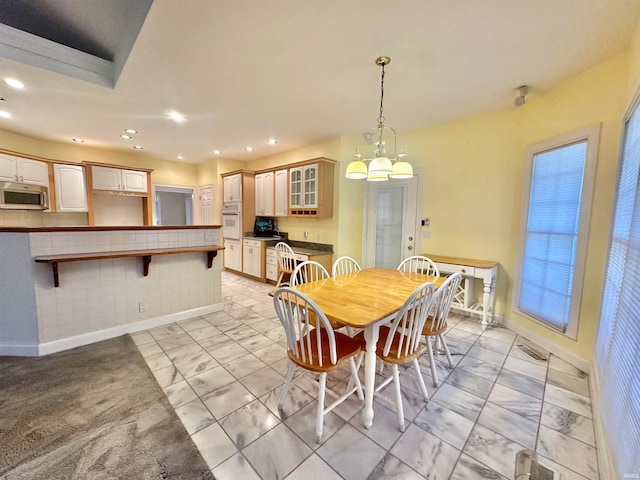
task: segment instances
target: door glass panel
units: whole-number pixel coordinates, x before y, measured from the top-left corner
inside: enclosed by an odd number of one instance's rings
[[[388,187],[382,187],[378,189],[376,197],[376,234],[375,267],[396,268],[402,259],[403,246],[402,248],[404,197],[404,188],[401,186],[392,186]]]
[[[295,206],[299,206],[301,203],[301,197],[300,199],[302,181],[301,174],[301,170],[290,170],[291,177],[290,186],[290,205]]]

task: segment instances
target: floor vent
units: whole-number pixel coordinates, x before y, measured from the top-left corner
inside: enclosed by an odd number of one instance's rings
[[[524,344],[518,344],[517,347],[519,350],[528,356],[537,361],[546,361],[547,359],[543,356],[536,352],[535,350],[528,346]]]
[[[521,450],[516,454],[515,477],[514,475],[515,480],[560,480],[560,474],[538,463],[536,453],[531,450]]]

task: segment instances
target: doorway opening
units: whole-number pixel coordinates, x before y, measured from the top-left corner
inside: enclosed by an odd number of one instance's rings
[[[155,208],[154,215],[155,225],[193,225],[193,187],[187,187],[164,185],[154,185],[154,202]]]

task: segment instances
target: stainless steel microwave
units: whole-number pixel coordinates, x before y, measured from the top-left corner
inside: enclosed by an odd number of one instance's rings
[[[0,182],[0,209],[27,210],[47,210],[49,207],[48,188],[44,186],[26,184],[10,182]]]

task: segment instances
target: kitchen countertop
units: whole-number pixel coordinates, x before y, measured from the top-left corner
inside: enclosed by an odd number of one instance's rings
[[[308,256],[329,255],[333,254],[333,244],[325,244],[293,240],[288,239],[286,235],[281,236],[263,237],[257,237],[245,235],[245,239],[257,240],[266,242],[266,248],[273,248],[278,242],[283,241],[289,245],[295,253]]]

